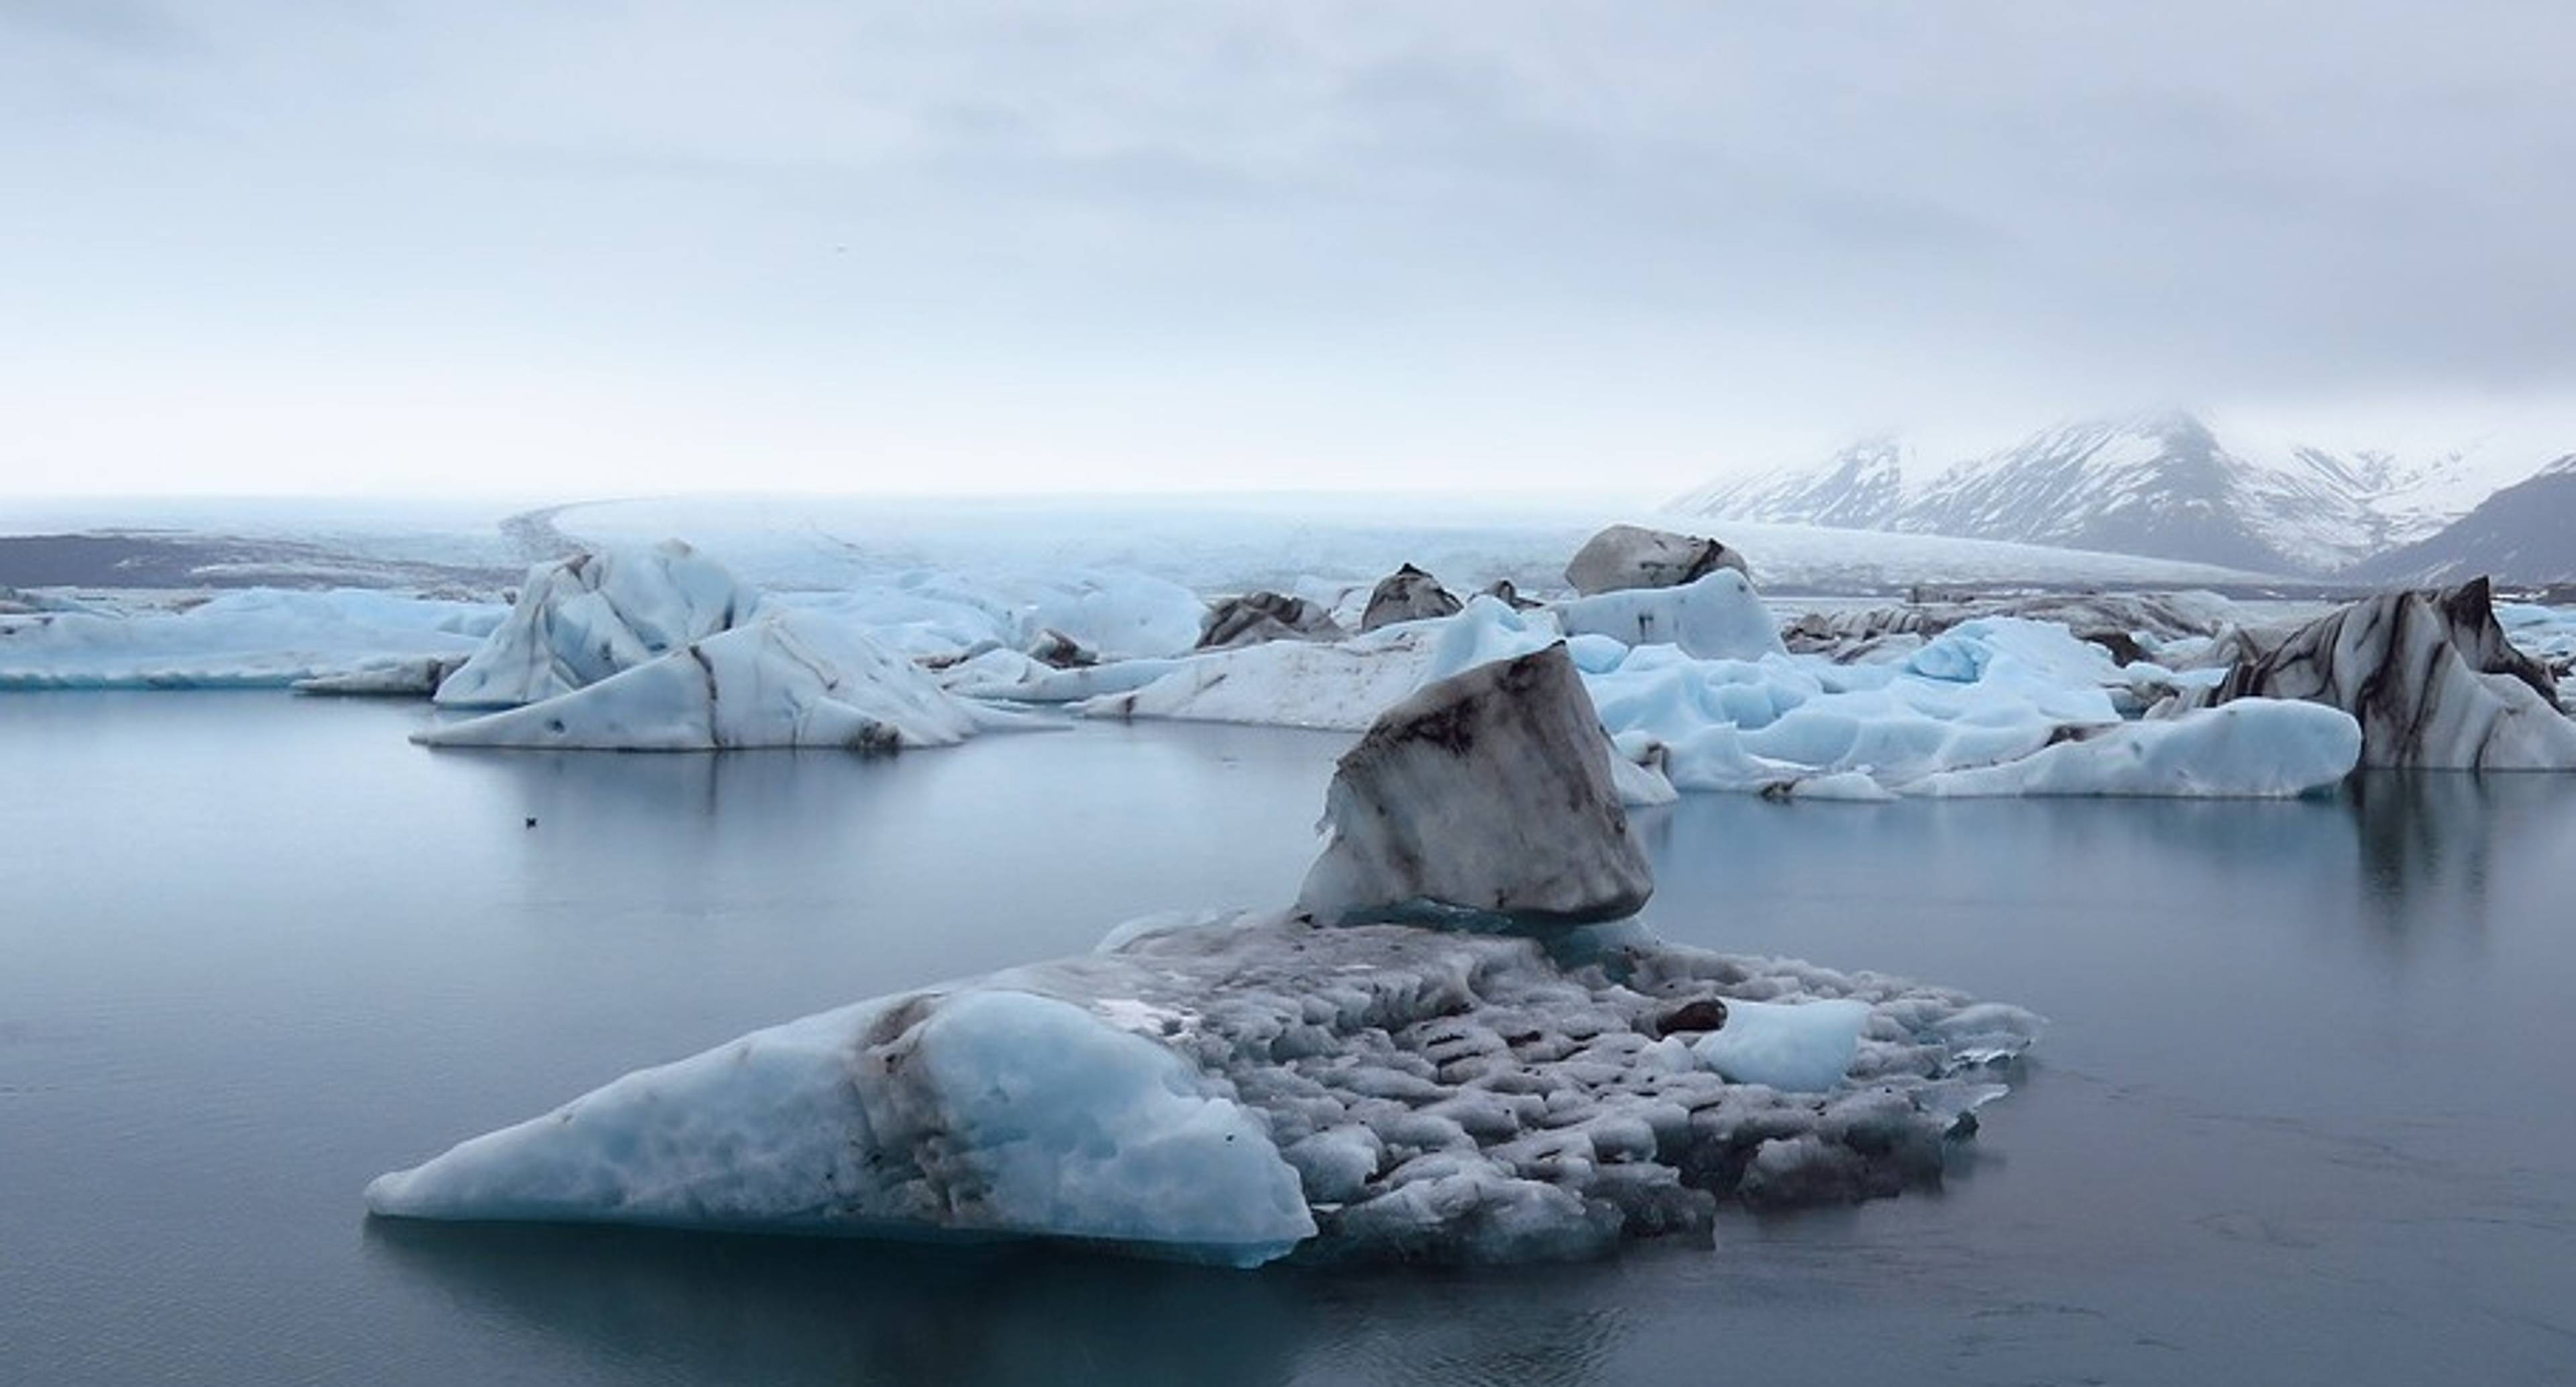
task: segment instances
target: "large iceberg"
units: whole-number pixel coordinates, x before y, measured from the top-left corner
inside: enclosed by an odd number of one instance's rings
[[[396,592],[344,589],[305,591],[256,588],[228,591],[177,609],[37,611],[0,616],[0,689],[280,687],[413,661],[458,660],[473,652],[503,618],[497,604],[416,597]]]
[[[533,568],[508,618],[466,664],[438,687],[434,701],[448,707],[508,707],[538,702],[590,685],[752,619],[760,594],[682,541],[668,540],[649,549],[615,549],[584,553]]]
[[[2364,765],[2501,770],[2576,770],[2576,722],[2559,709],[2554,681],[2547,667],[2515,647],[2494,615],[2488,583],[2482,578],[2446,591],[2388,593],[2358,602],[2308,626],[2265,654],[2236,663],[2212,697],[2219,703],[2250,697],[2305,699],[2342,709],[2360,720]]]
[[[1597,1253],[1623,1237],[1708,1232],[1721,1199],[1762,1206],[1871,1198],[1939,1179],[1949,1143],[1976,1131],[1976,1109],[2003,1092],[1996,1069],[2037,1033],[2029,1013],[1887,978],[1718,955],[1659,942],[1629,922],[1577,926],[1543,879],[1567,862],[1510,860],[1557,829],[1573,841],[1602,912],[1650,887],[1615,809],[1600,803],[1602,742],[1561,648],[1454,675],[1392,713],[1334,787],[1336,829],[1413,817],[1409,865],[1319,863],[1323,900],[1476,902],[1478,930],[1319,922],[1314,907],[1225,918],[1167,917],[1118,929],[1096,952],[830,1011],[615,1081],[559,1109],[372,1182],[366,1200],[379,1215],[456,1219],[594,1220],[856,1235],[1053,1237],[1151,1255],[1250,1267],[1273,1259],[1518,1260]],[[1455,817],[1442,796],[1483,792],[1491,806]],[[1524,916],[1545,921],[1544,938],[1498,928]],[[1556,792],[1580,780],[1592,795],[1577,805]]]
[[[913,662],[886,650],[860,631],[811,612],[786,611],[701,639],[593,684],[525,706],[423,730],[413,740],[427,745],[557,749],[687,751],[769,747],[835,748],[868,751],[955,744],[984,727],[1017,721],[949,694]]]
[[[613,1082],[546,1115],[464,1144],[368,1187],[374,1212],[407,1217],[627,1222],[847,1235],[1050,1236],[1179,1259],[1252,1266],[1295,1249],[1314,1259],[1515,1260],[1597,1253],[1624,1236],[1706,1232],[1720,1199],[1764,1207],[1880,1196],[1939,1179],[1946,1148],[2002,1088],[1994,1062],[2025,1047],[2039,1026],[2027,1012],[1900,980],[1662,944],[1627,927],[1591,927],[1559,943],[1395,925],[1325,927],[1274,913],[1137,933],[1112,949],[826,1012]],[[1702,999],[1801,1006],[1795,1020],[1860,1018],[1851,1040],[1776,1037],[1751,1059],[1660,1031],[1662,1017]],[[1720,1063],[1784,1083],[1728,1080]]]

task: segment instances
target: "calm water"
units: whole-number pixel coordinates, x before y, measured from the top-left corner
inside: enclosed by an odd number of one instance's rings
[[[1085,946],[1122,917],[1177,905],[1276,903],[1294,892],[1336,737],[1230,729],[1089,727],[877,762],[782,753],[710,758],[427,753],[402,741],[418,709],[248,693],[0,696],[0,1383],[1704,1382],[1841,1382],[2548,1382],[2576,1374],[2576,1077],[2567,1057],[2576,972],[2576,779],[2381,781],[2338,803],[1793,805],[1698,797],[1645,823],[1660,869],[1652,922],[1690,941],[1915,974],[2039,1008],[2056,1022],[2030,1082],[1992,1116],[1978,1162],[1940,1195],[1792,1217],[1723,1219],[1716,1247],[1644,1246],[1606,1263],[1463,1273],[1233,1274],[1068,1257],[589,1231],[371,1226],[357,1199],[365,1180],[634,1068],[854,997]]]

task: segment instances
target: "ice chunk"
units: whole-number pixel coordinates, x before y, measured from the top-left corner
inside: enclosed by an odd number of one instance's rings
[[[1796,1092],[1824,1092],[1839,1085],[1857,1057],[1860,1037],[1872,1011],[1866,1003],[1844,999],[1789,1003],[1738,1000],[1727,1003],[1725,1025],[1691,1042],[1694,1053],[1729,1080]]]
[[[1337,766],[1326,800],[1327,844],[1300,891],[1299,908],[1327,922],[1396,918],[1423,909],[1500,917],[1525,923],[1573,923],[1633,914],[1652,892],[1651,878],[1611,780],[1612,749],[1565,649],[1552,646],[1532,654],[1476,667],[1433,683],[1385,712]]]
[[[1097,1242],[1146,1254],[1251,1267],[1284,1254],[1315,1231],[1296,1173],[1281,1157],[1261,1122],[1174,1052],[1065,1001],[998,988],[853,1007],[755,1034],[699,1057],[629,1076],[534,1121],[468,1142],[419,1167],[378,1178],[366,1193],[377,1214],[431,1218],[591,1220],[864,1233],[905,1226],[965,1234],[1015,1234]]]
[[[1592,634],[1608,637],[1626,645],[1670,644],[1700,658],[1756,659],[1767,653],[1786,653],[1775,617],[1739,570],[1724,567],[1680,586],[1615,591],[1566,603],[1556,611],[1560,628],[1569,635]]]
[[[436,691],[435,702],[448,707],[507,707],[531,703],[576,690],[660,657],[690,643],[750,621],[759,601],[759,594],[680,540],[667,540],[649,549],[586,552],[532,569],[512,613],[480,650]]]
[[[693,643],[589,686],[530,705],[425,730],[413,738],[426,745],[650,751],[690,751],[762,747],[812,747],[875,751],[951,744],[1008,719],[947,694],[928,674],[859,633],[812,612],[786,611]]]
[[[1587,596],[1624,589],[1669,587],[1690,583],[1722,567],[1746,572],[1744,557],[1719,541],[1626,524],[1612,524],[1592,536],[1566,565],[1565,579],[1578,593]]]

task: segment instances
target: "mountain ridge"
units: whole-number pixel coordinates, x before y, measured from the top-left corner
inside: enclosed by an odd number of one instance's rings
[[[2288,575],[2323,577],[2357,569],[2381,555],[2431,539],[2513,478],[2495,476],[2501,452],[2478,445],[2411,458],[2389,451],[2332,449],[2299,442],[2260,444],[2224,435],[2194,412],[2168,409],[2054,424],[2000,449],[1925,468],[1921,451],[1888,434],[1857,439],[1819,463],[1712,481],[1668,503],[1678,513],[1713,518],[1945,535],[2135,554]]]

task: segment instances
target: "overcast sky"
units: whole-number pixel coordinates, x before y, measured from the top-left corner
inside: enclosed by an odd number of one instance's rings
[[[2184,403],[2348,442],[2426,446],[2512,420],[2575,420],[2576,6],[2394,3],[1475,3],[943,0],[936,3],[0,0],[0,493],[348,491],[590,494],[761,487],[915,491],[1496,485],[1664,495],[1708,475],[1801,459],[1858,430],[2012,434],[2069,414]]]

